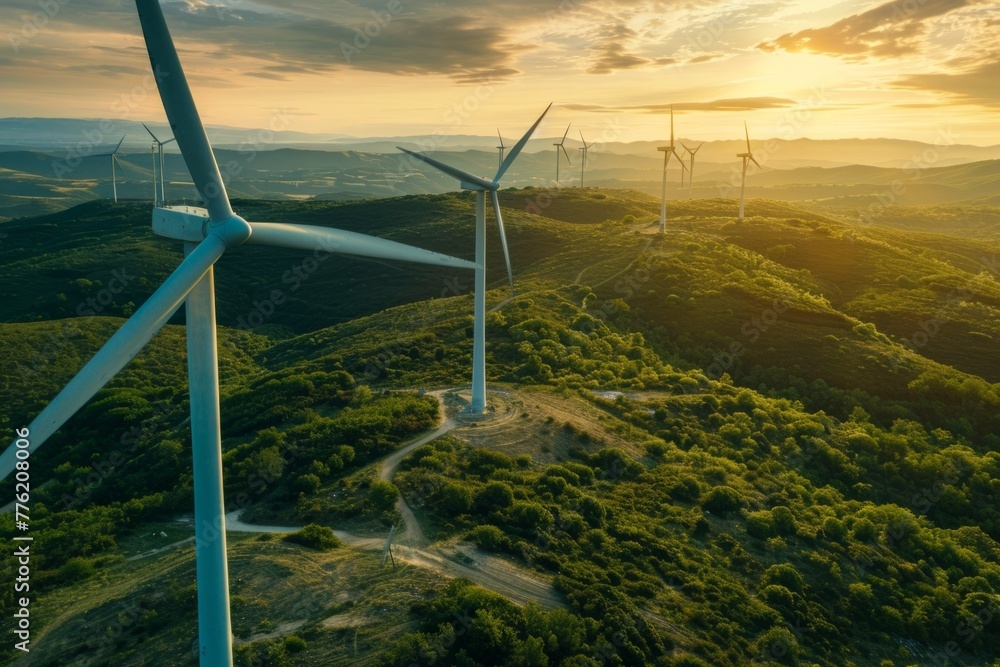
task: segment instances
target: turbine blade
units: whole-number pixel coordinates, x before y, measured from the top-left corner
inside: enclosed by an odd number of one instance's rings
[[[118,151],[125,138],[125,134],[123,136],[116,146],[113,152],[112,151],[112,155]]]
[[[136,0],[137,9],[159,94],[169,123],[194,182],[205,203],[210,219],[214,222],[221,222],[232,217],[233,213],[222,177],[168,29],[158,0]]]
[[[422,154],[397,146],[397,149],[414,157],[436,168],[446,174],[454,177],[462,181],[481,186],[485,189],[491,188],[493,184],[485,179]]]
[[[193,250],[164,282],[85,365],[80,371],[29,425],[30,435],[29,451],[33,451],[42,444],[86,403],[131,360],[137,355],[146,344],[180,306],[191,291],[226,249],[225,242],[211,234]],[[15,468],[17,447],[13,443],[0,457],[0,480],[10,474]]]
[[[749,153],[751,153],[750,142],[749,138],[747,125],[745,121],[745,131],[746,135],[747,151]]]
[[[325,227],[279,223],[255,223],[250,223],[253,232],[246,243],[313,251],[324,251],[332,253],[396,260],[466,269],[476,269],[476,263],[397,242],[353,232]]]
[[[143,127],[145,128],[147,132],[153,139],[158,145],[160,142],[156,135],[153,133],[145,123],[142,123]]]
[[[758,168],[762,168],[762,166],[756,160],[751,154],[748,158],[758,166]]]
[[[571,127],[571,122],[567,127],[566,132],[565,130],[564,136],[562,140],[564,143],[568,135],[568,133]]]
[[[514,292],[514,283],[510,258],[509,251],[502,219],[501,211],[498,199],[498,194],[496,190],[491,190],[490,193],[494,211],[496,218],[501,239],[501,242],[507,267],[510,284],[512,292]]]
[[[161,146],[164,145],[171,143],[176,141],[176,138],[172,138],[168,140],[160,143]]]
[[[550,103],[540,116],[524,135],[510,151],[504,161],[494,178],[494,182],[498,182],[506,172],[528,141],[551,107],[553,103]]]
[[[500,143],[500,147],[502,148],[506,148],[506,145],[505,147],[499,128],[498,131],[498,136]]]
[[[677,153],[676,149],[671,149],[671,153],[672,153],[674,157],[676,157],[678,161],[685,170],[687,169],[686,165],[685,165],[683,160],[679,154]]]
[[[570,157],[564,145],[560,144],[560,149],[561,147],[562,151],[567,159],[567,164],[572,165]]]

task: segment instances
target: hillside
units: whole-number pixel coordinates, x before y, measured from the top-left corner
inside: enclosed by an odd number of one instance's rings
[[[217,267],[226,498],[249,521],[280,526],[332,525],[341,541],[232,534],[230,564],[238,664],[505,665],[793,665],[911,667],[947,655],[952,664],[996,667],[1000,662],[995,610],[1000,609],[1000,367],[991,351],[1000,334],[994,239],[840,223],[836,217],[775,201],[752,200],[745,224],[735,224],[731,199],[671,202],[667,234],[655,234],[659,201],[633,191],[525,188],[500,192],[518,290],[510,295],[491,221],[487,366],[492,412],[479,421],[460,418],[471,355],[471,275],[337,258],[322,262],[293,288],[283,276],[304,264],[296,253],[240,247]],[[181,316],[32,458],[37,650],[13,664],[195,665],[189,651],[195,628],[190,465],[183,321]],[[60,213],[0,224],[2,426],[8,429],[26,423],[177,263],[179,250],[148,231],[148,205],[92,202]],[[351,202],[234,202],[247,219],[329,224],[470,257],[473,198],[464,193]],[[405,455],[393,475],[379,476],[387,456],[442,424],[451,430]],[[391,524],[403,525],[396,569],[378,567],[378,550]],[[288,295],[259,325],[246,319],[277,288]],[[128,284],[97,313],[85,306],[124,274]],[[14,519],[5,513],[0,526],[9,537]]]

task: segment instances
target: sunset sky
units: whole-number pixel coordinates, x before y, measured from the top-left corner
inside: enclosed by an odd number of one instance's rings
[[[722,1],[574,0],[216,0],[212,2],[166,2],[166,15],[205,123],[264,128],[281,109],[289,130],[367,136],[427,134],[490,134],[503,127],[505,136],[517,136],[551,100],[556,104],[542,133],[554,136],[568,122],[608,141],[660,139],[668,132],[663,112],[671,102],[678,111],[678,135],[707,140],[738,138],[745,119],[756,137],[800,138],[891,137],[931,142],[947,127],[960,144],[1000,144],[1000,3],[993,0],[898,0],[894,2],[815,0]],[[0,9],[5,44],[0,49],[0,116],[79,117],[163,121],[162,106],[150,87],[149,67],[132,0],[6,0]]]

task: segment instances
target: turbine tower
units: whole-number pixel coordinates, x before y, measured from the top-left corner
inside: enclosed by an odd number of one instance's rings
[[[560,155],[560,151],[564,154],[568,165],[571,166],[571,161],[568,153],[564,145],[566,139],[571,126],[571,122],[567,127],[567,128],[561,141],[553,144],[556,148],[556,176],[555,181],[557,188],[559,183],[560,163],[561,160]]]
[[[687,146],[684,142],[680,142],[684,149],[689,155],[690,165],[688,169],[689,177],[689,198],[692,198],[693,186],[693,172],[696,152],[697,153],[705,142],[701,143],[693,150]]]
[[[125,134],[112,151],[101,153],[95,153],[90,157],[106,157],[110,156],[113,186],[113,199],[114,203],[118,203],[116,179],[116,165],[121,168],[121,164],[116,155],[120,147],[124,140],[125,136]]]
[[[744,222],[744,199],[746,175],[749,163],[751,160],[759,169],[761,166],[754,157],[751,149],[747,126],[745,121],[745,131],[747,147],[747,151],[736,155],[742,159],[742,174],[740,194],[739,222]]]
[[[512,293],[514,289],[513,277],[508,247],[504,229],[498,195],[500,180],[513,163],[551,107],[551,103],[525,134],[512,148],[492,180],[488,180],[416,152],[397,146],[398,150],[408,154],[459,180],[462,189],[475,191],[477,196],[475,237],[476,267],[474,294],[474,317],[472,395],[470,411],[475,414],[481,414],[486,408],[485,338],[486,244],[486,193],[490,196],[499,231]]]
[[[149,128],[144,122],[143,126],[153,139],[157,148],[159,167],[159,196],[154,196],[155,206],[162,206],[165,201],[164,174],[164,167],[163,146],[172,142],[177,141],[175,137],[165,141],[160,141],[154,133]],[[154,182],[156,170],[154,167]],[[154,184],[154,195],[155,193],[155,182]]]
[[[153,232],[184,243],[185,258],[157,290],[134,313],[30,425],[29,453],[37,448],[87,402],[140,351],[182,304],[186,302],[187,338],[196,541],[199,658],[201,666],[230,667],[233,662],[223,492],[217,349],[213,266],[224,253],[244,243],[420,262],[458,268],[476,268],[473,263],[371,236],[322,227],[276,223],[249,223],[233,212],[218,165],[198,113],[158,0],[136,0],[139,17],[163,106],[187,167],[207,208],[171,207],[153,209]],[[0,457],[0,480],[13,472],[21,451],[15,441]]]
[[[153,196],[154,207],[159,206],[160,205],[158,192],[157,169],[157,145],[155,142],[151,144],[151,155],[153,168],[152,169]]]
[[[584,138],[584,136],[580,130],[581,141],[584,145],[578,149],[582,151],[581,173],[580,182],[580,187],[584,188],[584,174],[587,161],[588,152],[592,145],[587,143]]]
[[[499,156],[498,169],[502,166],[506,150],[506,147],[504,143],[501,134],[498,128],[498,136],[500,145],[497,148],[499,152]]]
[[[683,169],[687,169],[683,161],[676,150],[674,136],[673,108],[672,104],[670,108],[671,128],[669,145],[660,147],[657,150],[664,153],[664,159],[662,171],[662,189],[661,200],[660,233],[665,233],[666,211],[667,171],[670,157],[675,156]]]

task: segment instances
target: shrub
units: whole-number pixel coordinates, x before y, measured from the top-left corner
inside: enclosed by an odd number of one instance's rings
[[[294,543],[318,550],[323,551],[331,550],[341,546],[341,542],[335,535],[332,529],[326,526],[321,526],[317,524],[309,524],[297,532],[286,535],[282,540]]]
[[[285,649],[292,653],[298,653],[306,649],[307,644],[305,640],[295,635],[291,635],[284,638]]]
[[[513,494],[511,489],[506,483],[495,481],[489,483],[476,494],[475,502],[475,506],[478,511],[485,513],[509,507],[513,504]]]
[[[489,551],[499,551],[505,548],[508,543],[508,539],[501,529],[492,525],[481,525],[476,527],[468,533],[467,538],[470,541]]]
[[[743,503],[743,499],[740,493],[731,487],[727,486],[720,486],[711,490],[706,496],[702,503],[703,508],[714,513],[724,514],[739,509]]]
[[[387,511],[393,508],[399,496],[399,492],[396,486],[392,482],[385,480],[377,480],[371,484],[368,494],[368,501],[376,511]]]

